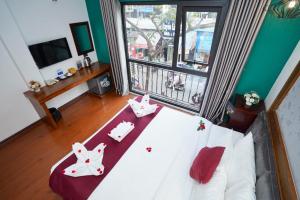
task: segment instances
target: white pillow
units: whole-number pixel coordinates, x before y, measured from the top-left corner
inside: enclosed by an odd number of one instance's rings
[[[232,130],[222,127],[216,125],[212,125],[209,136],[207,144],[208,147],[214,147],[218,146],[225,147],[225,151],[224,152],[221,160],[219,165],[226,165],[230,162],[233,149],[233,139],[232,141],[233,130]]]
[[[226,186],[226,173],[224,168],[222,167],[217,167],[216,171],[215,171],[213,176],[210,181],[206,184],[199,184],[198,182],[194,181],[194,185],[193,186],[190,200],[224,200],[224,194]]]
[[[211,128],[209,137],[207,145],[209,147],[221,146],[226,147],[230,145],[232,145],[232,130],[224,128],[225,127],[216,126],[218,125],[213,125]]]
[[[254,198],[255,200],[255,183],[256,179],[255,166],[255,158],[254,149],[253,136],[251,132],[249,134],[239,141],[235,146],[232,153],[232,157],[229,164],[228,164],[226,169],[227,173],[227,184],[226,188],[225,199],[231,200],[240,199],[240,196],[247,196],[250,200]]]
[[[255,191],[252,186],[251,186],[246,182],[248,181],[243,181],[238,184],[234,184],[234,185],[227,189],[226,188],[225,195],[225,200],[256,200]]]

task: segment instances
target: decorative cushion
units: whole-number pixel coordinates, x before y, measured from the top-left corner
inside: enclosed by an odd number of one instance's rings
[[[192,178],[196,180],[200,183],[208,183],[211,178],[213,175],[221,159],[225,149],[225,147],[215,147],[211,148],[207,147],[203,147],[205,148],[202,148],[193,162],[192,166],[190,170],[190,175]]]

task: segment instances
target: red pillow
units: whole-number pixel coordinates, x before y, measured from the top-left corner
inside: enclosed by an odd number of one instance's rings
[[[221,159],[225,149],[225,147],[206,147],[202,148],[193,162],[192,166],[190,170],[190,175],[192,178],[196,180],[200,183],[208,183],[216,169]]]

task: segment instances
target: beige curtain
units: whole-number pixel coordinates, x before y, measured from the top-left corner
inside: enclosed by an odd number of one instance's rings
[[[249,54],[258,32],[264,19],[270,0],[231,0],[231,4],[228,11],[219,45],[212,70],[211,77],[209,81],[200,112],[200,115],[210,120],[214,121],[219,118],[222,119],[226,108],[227,103],[234,90]]]
[[[124,48],[124,42],[122,31],[122,24],[121,17],[122,19],[121,10],[121,6],[119,0],[99,0],[100,2],[103,20],[105,29],[106,37],[109,49],[111,66],[115,85],[116,90],[118,94],[123,95],[128,94],[128,83],[126,63],[126,58]]]

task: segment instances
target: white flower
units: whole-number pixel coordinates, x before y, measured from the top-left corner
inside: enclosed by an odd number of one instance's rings
[[[251,95],[248,93],[247,92],[244,96],[245,98],[249,97],[250,99]]]
[[[250,97],[246,97],[246,102],[249,102],[250,101]]]
[[[247,101],[246,104],[246,105],[251,106],[252,104],[252,103]]]
[[[253,93],[252,96],[256,98],[260,98],[259,97],[256,93]]]
[[[252,104],[254,102],[254,98],[250,98],[249,102],[250,101]]]

